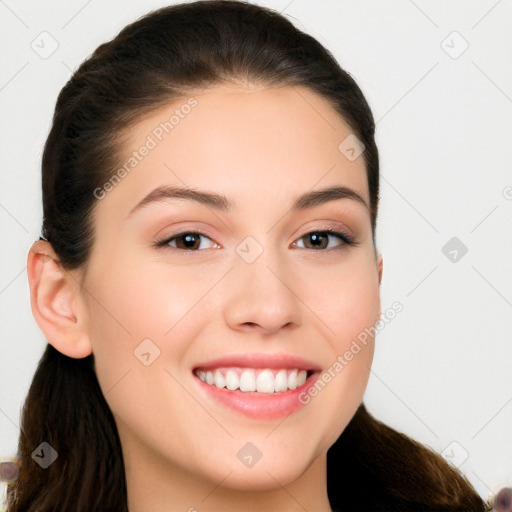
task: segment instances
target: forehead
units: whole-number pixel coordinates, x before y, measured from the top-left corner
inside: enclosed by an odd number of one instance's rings
[[[269,201],[292,202],[293,198],[317,186],[343,185],[354,189],[369,203],[365,165],[362,155],[357,158],[347,158],[345,145],[355,137],[350,128],[327,100],[306,88],[291,86],[267,88],[224,87],[186,95],[163,106],[126,130],[123,150],[119,156],[119,168],[124,167],[123,178],[117,182],[107,197],[109,203],[116,203],[116,211],[125,212],[153,188],[166,184],[194,187],[216,191],[233,198],[242,205],[255,201],[262,191]]]

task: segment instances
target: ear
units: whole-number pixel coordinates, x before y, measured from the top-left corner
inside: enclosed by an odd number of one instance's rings
[[[380,291],[380,287],[382,279],[383,269],[383,260],[382,255],[378,250],[377,253],[377,257],[376,262],[378,271],[379,287],[379,306],[378,317],[380,320],[381,314],[381,310]]]
[[[383,259],[382,255],[378,250],[377,252],[377,263],[379,279],[379,287],[380,285],[382,280],[383,268]]]
[[[27,269],[30,291],[31,308],[35,320],[48,342],[58,351],[72,358],[82,358],[92,354],[92,347],[87,333],[83,306],[79,281],[73,272],[64,269],[50,243],[46,241],[36,241],[30,249],[27,261]]]

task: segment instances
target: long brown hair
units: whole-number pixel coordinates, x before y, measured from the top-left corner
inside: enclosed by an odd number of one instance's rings
[[[253,83],[269,86],[278,85],[305,86],[328,100],[365,147],[364,156],[369,190],[372,232],[374,243],[379,197],[379,159],[374,137],[375,126],[372,113],[358,85],[317,40],[297,29],[289,20],[274,11],[238,1],[197,1],[166,7],[149,13],[126,27],[111,41],[101,45],[74,73],[58,96],[51,129],[45,145],[42,161],[43,220],[42,234],[52,245],[64,269],[76,269],[87,262],[94,239],[93,216],[97,190],[118,170],[120,150],[129,127],[162,105],[191,91],[224,83]],[[8,486],[8,512],[127,512],[126,485],[121,447],[115,423],[96,378],[93,355],[80,359],[69,358],[48,345],[39,363],[23,407],[18,450],[19,478]],[[484,511],[485,505],[463,474],[449,464],[437,453],[374,419],[362,402],[351,422],[328,452],[328,495],[333,509],[354,511],[397,510],[445,510]],[[30,455],[44,441],[58,451],[58,458],[46,469],[41,468]]]

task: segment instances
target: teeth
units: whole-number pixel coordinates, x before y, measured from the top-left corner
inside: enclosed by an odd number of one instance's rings
[[[275,386],[275,379],[271,371],[272,370],[263,370],[258,376],[256,380],[256,391],[264,393],[273,393]]]
[[[288,378],[288,387],[293,390],[297,388],[297,370],[293,370],[290,374]]]
[[[288,381],[287,377],[286,372],[285,370],[279,370],[275,378],[274,390],[277,392],[286,391],[288,388]]]
[[[239,379],[235,372],[232,370],[228,370],[226,374],[226,378],[225,380],[227,389],[232,390],[236,390],[239,386]]]
[[[303,385],[306,382],[307,378],[307,372],[306,370],[302,370],[298,372],[297,379],[297,387],[299,387]]]
[[[240,391],[247,392],[251,392],[256,391],[256,381],[255,374],[254,370],[245,370],[241,375],[239,384]]]
[[[214,385],[219,388],[221,388],[225,387],[225,379],[221,372],[218,370],[216,370],[213,376],[214,378]]]
[[[221,370],[217,369],[213,371],[197,370],[196,373],[200,380],[221,389],[226,388],[232,391],[239,389],[242,392],[257,392],[269,394],[283,392],[296,389],[304,384],[307,378],[307,371],[295,369],[291,370],[282,369],[278,370],[264,369],[260,370],[248,369],[231,368]]]

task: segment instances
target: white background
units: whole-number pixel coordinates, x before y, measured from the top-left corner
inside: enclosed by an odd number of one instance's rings
[[[366,407],[377,418],[439,451],[461,468],[483,498],[512,482],[512,274],[512,0],[428,1],[270,0],[258,3],[281,11],[302,29],[319,39],[357,81],[375,114],[381,163],[381,204],[376,242],[385,259],[381,291],[383,313],[397,299],[405,309],[378,334],[374,363],[365,398]],[[0,139],[2,145],[0,179],[0,220],[2,249],[0,255],[0,330],[2,353],[0,360],[0,457],[16,455],[20,408],[46,342],[31,314],[26,269],[27,250],[40,234],[42,212],[40,186],[41,155],[58,93],[75,69],[99,44],[114,37],[121,28],[150,10],[167,4],[155,1],[26,1],[0,0]],[[441,249],[454,236],[468,248],[468,252],[453,263]],[[52,37],[59,46],[49,58],[42,58],[31,46],[42,45],[49,49]]]

